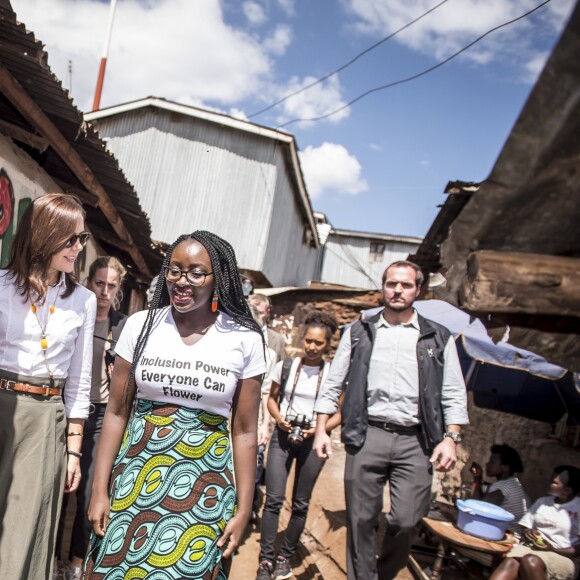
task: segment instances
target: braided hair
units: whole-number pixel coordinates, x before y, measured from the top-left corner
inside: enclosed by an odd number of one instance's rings
[[[134,381],[136,366],[144,350],[156,317],[160,308],[170,305],[170,298],[166,283],[165,270],[169,265],[174,249],[182,242],[188,240],[195,240],[205,248],[210,258],[214,277],[214,288],[218,297],[219,309],[227,314],[237,323],[242,326],[258,333],[261,337],[265,352],[266,345],[262,330],[253,318],[243,293],[240,276],[234,250],[230,244],[218,236],[208,231],[199,230],[189,234],[181,235],[169,248],[164,258],[144,325],[136,343],[129,377],[129,381]],[[132,401],[127,399],[126,404],[130,407]]]

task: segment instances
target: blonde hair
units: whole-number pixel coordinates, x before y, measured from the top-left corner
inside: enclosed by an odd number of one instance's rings
[[[85,286],[90,282],[92,282],[98,271],[101,269],[111,268],[117,272],[119,276],[119,286],[112,305],[115,310],[118,310],[123,298],[123,293],[121,287],[127,273],[127,271],[116,257],[112,256],[100,256],[94,260],[91,264],[87,278],[85,282]]]

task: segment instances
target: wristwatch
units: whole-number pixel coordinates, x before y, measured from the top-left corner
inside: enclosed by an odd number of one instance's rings
[[[446,432],[445,434],[444,432],[444,437],[448,437],[452,439],[456,444],[462,442],[463,438],[461,434],[457,432]]]

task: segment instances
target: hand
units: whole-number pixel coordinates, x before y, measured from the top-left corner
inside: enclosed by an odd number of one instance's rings
[[[75,456],[67,454],[67,471],[65,480],[65,484],[64,493],[70,493],[76,491],[80,483],[81,477],[80,459]]]
[[[542,550],[549,550],[553,549],[552,545],[543,537],[541,533],[536,530],[532,529],[526,529],[523,533],[524,538],[530,545],[533,549]]]
[[[332,445],[330,437],[325,431],[321,432],[317,431],[314,438],[313,448],[316,453],[318,458],[322,460],[329,459],[332,454]]]
[[[470,471],[473,477],[473,480],[481,482],[483,475],[483,470],[480,464],[473,462],[470,467]]]
[[[231,557],[232,555],[239,546],[245,530],[249,521],[249,516],[242,516],[238,513],[231,519],[229,521],[222,535],[216,545],[221,548],[225,548],[222,553],[222,557],[227,558]]]
[[[282,430],[283,431],[290,432],[291,430],[291,424],[286,421],[284,417],[280,416],[279,420],[276,423],[278,428]]]
[[[315,427],[312,428],[303,430],[303,435],[304,439],[310,438],[310,437],[314,436],[316,429]]]
[[[88,512],[88,519],[92,524],[94,533],[99,537],[103,537],[109,522],[110,508],[110,501],[107,494],[97,494],[93,493]]]
[[[451,438],[445,437],[435,448],[429,462],[436,465],[435,470],[441,472],[446,472],[451,470],[455,465],[457,460],[456,453],[456,444]]]

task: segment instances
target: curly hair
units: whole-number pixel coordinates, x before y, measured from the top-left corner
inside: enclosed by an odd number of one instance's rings
[[[305,317],[303,325],[303,333],[304,335],[309,328],[322,328],[326,333],[326,339],[329,341],[338,328],[338,323],[336,319],[332,314],[317,310],[311,310]]]

